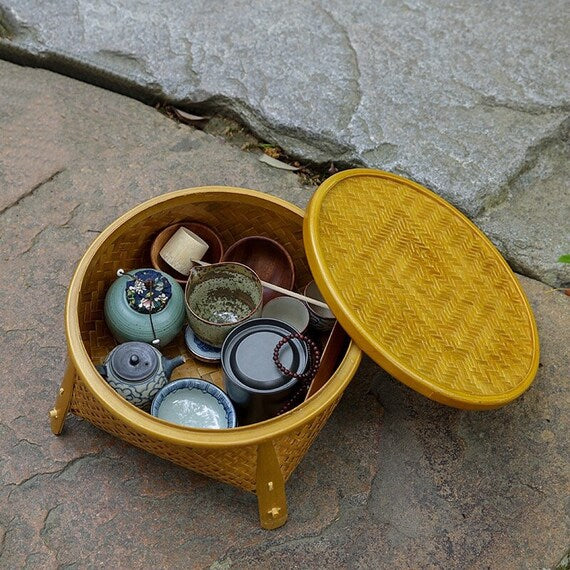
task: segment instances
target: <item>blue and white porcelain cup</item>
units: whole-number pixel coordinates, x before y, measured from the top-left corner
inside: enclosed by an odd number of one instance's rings
[[[237,423],[236,414],[232,403],[226,394],[219,388],[213,384],[198,378],[182,378],[166,384],[154,397],[151,408],[151,415],[169,422],[192,428],[209,429],[227,429],[236,427]]]

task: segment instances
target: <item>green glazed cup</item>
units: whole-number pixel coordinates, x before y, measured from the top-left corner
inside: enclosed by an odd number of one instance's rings
[[[254,271],[242,264],[230,262],[226,262],[206,266],[193,268],[190,273],[185,292],[185,304],[188,321],[196,336],[205,342],[215,347],[221,347],[225,338],[235,327],[251,318],[259,317],[262,311],[263,289],[260,279]]]

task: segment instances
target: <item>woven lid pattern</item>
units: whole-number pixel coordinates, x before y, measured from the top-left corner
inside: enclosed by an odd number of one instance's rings
[[[508,402],[525,390],[533,379],[538,363],[538,340],[532,312],[516,278],[494,247],[473,224],[458,211],[436,195],[405,179],[384,172],[360,169],[341,173],[325,182],[313,197],[305,225],[307,252],[316,281],[340,322],[363,350],[393,375],[421,393],[446,404],[467,408],[495,407]]]

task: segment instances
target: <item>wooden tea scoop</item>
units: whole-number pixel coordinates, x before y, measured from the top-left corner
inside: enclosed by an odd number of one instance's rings
[[[334,370],[340,350],[347,339],[346,333],[337,320],[334,325],[325,346],[321,356],[321,361],[318,369],[310,385],[306,395],[305,400],[309,398],[319,390],[330,378]]]
[[[265,281],[260,280],[263,286],[269,289],[283,294],[329,310],[330,310],[327,304],[323,302],[289,290]],[[192,259],[192,262],[202,266],[208,266],[212,264],[200,260]]]

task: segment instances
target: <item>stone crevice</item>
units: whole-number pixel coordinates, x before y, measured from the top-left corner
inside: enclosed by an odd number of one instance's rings
[[[136,54],[120,50],[114,49],[101,49],[97,53],[105,56],[109,56],[112,58],[118,58],[119,60],[126,61],[137,64],[137,66],[140,62],[136,55]]]
[[[46,533],[49,529],[47,528],[50,523],[50,518],[53,518],[53,514],[64,505],[59,503],[54,506],[49,508],[46,513],[43,520],[42,526],[39,533],[42,539]],[[46,543],[46,547],[50,548]]]
[[[359,63],[358,55],[351,40],[349,33],[345,27],[326,9],[322,6],[318,6],[318,10],[326,16],[338,30],[345,40],[345,44],[349,52],[353,70],[355,76],[352,81],[355,85],[354,92],[354,101],[352,104],[352,109],[347,118],[345,128],[348,128],[352,120],[360,107],[363,98],[363,94],[360,82],[361,76],[362,76]]]
[[[8,534],[13,530],[11,528],[12,524],[16,518],[16,515],[15,515],[6,523],[4,531],[0,537],[0,563],[4,552],[6,546],[7,538]]]
[[[474,219],[479,218],[489,213],[494,209],[500,206],[508,200],[513,186],[524,174],[535,166],[542,153],[549,147],[554,144],[568,140],[570,127],[570,117],[564,117],[557,126],[549,133],[542,138],[535,144],[527,148],[524,158],[516,171],[511,174],[502,186],[487,202],[482,204],[480,209]]]
[[[481,95],[478,106],[490,108],[502,108],[523,113],[537,116],[555,113],[570,113],[570,103],[555,106],[551,105],[527,102],[527,103],[520,102],[509,100],[500,100],[494,96],[486,95]]]
[[[503,109],[529,115],[538,116],[546,115],[554,113],[570,113],[570,102],[555,104],[544,103],[528,100],[516,100],[487,93],[482,89],[473,86],[464,81],[454,76],[453,81],[457,87],[465,92],[465,100],[460,106],[469,109],[479,108],[488,109]]]
[[[0,420],[0,426],[4,426],[7,429],[15,433],[12,427],[11,427],[3,421]],[[25,417],[24,415],[19,415],[10,420],[11,422],[15,422]]]
[[[524,481],[519,481],[521,485],[522,485],[530,489],[535,492],[540,494],[544,496],[545,494],[542,488],[538,487],[538,486],[523,482]]]
[[[22,443],[27,443],[28,445],[40,448],[43,446],[26,438],[19,438],[18,441],[11,447],[16,447]]]
[[[44,232],[52,226],[46,226],[37,232],[32,238],[28,247],[24,249],[21,253],[23,255],[28,253],[40,242],[41,236]]]
[[[21,328],[23,329],[15,328],[12,328],[8,329],[2,330],[2,334],[3,334],[7,335],[12,333],[29,332],[34,332],[35,334],[36,330],[35,329],[27,328]],[[1,420],[0,424],[2,424]]]
[[[32,482],[36,479],[58,473],[58,469],[54,471],[51,471],[35,473],[31,475],[16,483],[9,483],[5,486],[9,489],[7,500],[9,500],[15,490],[24,486]]]
[[[22,46],[11,41],[3,39],[0,35],[0,58],[18,65],[25,66],[37,67],[52,71],[73,78],[137,99],[146,104],[153,105],[160,100],[165,101],[170,99],[163,91],[161,87],[157,91],[155,88],[158,82],[151,82],[142,88],[135,80],[121,75],[109,66],[102,68],[92,61],[77,57],[71,57],[67,54],[61,54],[53,52],[43,47],[41,49],[37,46],[31,48]]]
[[[341,516],[339,508],[340,494],[338,490],[336,492],[336,510],[334,514],[328,522],[313,532],[304,533],[302,537],[298,538],[286,538],[282,540],[277,540],[272,543],[271,548],[276,549],[295,545],[310,544],[312,540],[323,536],[340,520]],[[251,552],[251,548],[247,548],[230,546],[213,562],[210,568],[224,568],[227,562],[235,559],[246,561]],[[347,508],[342,514],[342,518],[349,519],[354,510],[361,507]]]
[[[102,455],[103,451],[93,453],[89,453],[73,459],[67,462],[61,467],[52,471],[43,471],[35,473],[15,483],[10,483],[5,486],[10,488],[8,495],[9,500],[14,491],[30,484],[38,478],[49,477],[56,479],[63,475],[70,469],[86,461],[90,461],[99,456]]]
[[[46,184],[54,180],[62,173],[67,169],[61,168],[56,171],[40,182],[27,191],[23,194],[19,196],[17,200],[0,210],[0,216],[6,212],[10,209],[18,205],[26,198],[33,195],[41,188]]]
[[[52,229],[56,227],[63,228],[68,228],[71,222],[75,216],[77,210],[81,204],[77,204],[70,212],[68,218],[60,224],[54,225],[49,225],[43,228],[36,233],[32,238],[28,247],[23,250],[20,254],[21,255],[29,253],[32,249],[38,245],[41,239],[42,234],[47,230]]]
[[[52,548],[49,544],[46,536],[50,529],[48,525],[53,524],[52,519],[56,514],[63,506],[60,502],[54,506],[49,508],[46,513],[43,519],[39,533],[39,536],[45,547],[48,551],[55,559],[58,563],[59,561],[58,552]]]
[[[223,95],[214,95],[198,103],[193,104],[192,108],[196,112],[220,112],[248,126],[255,135],[263,139],[280,146],[287,152],[293,147],[286,142],[290,140],[297,146],[300,139],[305,147],[313,149],[311,154],[316,153],[323,156],[323,163],[326,162],[325,156],[331,156],[340,154],[350,151],[348,145],[341,146],[337,141],[330,137],[303,129],[284,124],[278,125],[276,129],[278,133],[273,136],[266,131],[274,128],[260,114],[245,101],[237,98],[233,98]],[[306,156],[299,153],[292,153],[293,157],[307,162]]]

